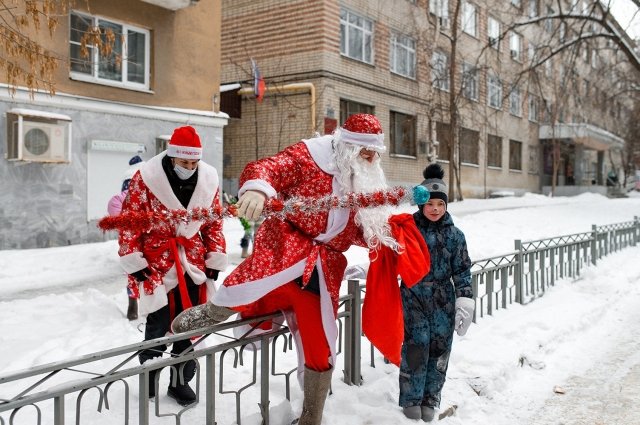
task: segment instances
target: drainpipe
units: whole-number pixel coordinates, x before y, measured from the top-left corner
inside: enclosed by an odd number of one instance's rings
[[[316,104],[315,86],[311,83],[291,83],[293,84],[277,85],[270,85],[265,88],[265,93],[273,92],[278,93],[309,92],[311,99],[311,135],[316,131],[316,119],[315,114]],[[254,87],[248,87],[238,90],[237,95],[249,95],[254,94]]]

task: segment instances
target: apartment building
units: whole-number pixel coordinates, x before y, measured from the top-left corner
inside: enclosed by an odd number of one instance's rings
[[[501,193],[548,192],[556,175],[555,194],[571,194],[586,191],[605,192],[605,173],[619,165],[619,152],[625,141],[622,130],[634,103],[621,87],[628,78],[638,78],[614,43],[604,38],[584,35],[603,30],[595,21],[579,17],[597,17],[601,10],[590,0],[566,0],[558,11],[556,1],[532,0],[384,0],[252,1],[225,0],[222,13],[222,82],[229,91],[222,92],[222,110],[232,117],[225,130],[224,175],[225,189],[234,194],[241,170],[248,161],[270,155],[303,138],[331,132],[353,112],[376,113],[386,132],[387,153],[382,156],[383,166],[391,184],[413,185],[419,182],[425,165],[436,160],[445,164],[456,161],[463,197],[486,197]],[[255,100],[255,63],[267,86],[263,101]],[[627,43],[633,43],[613,20],[609,20]],[[572,19],[553,19],[560,13],[575,15]]]
[[[203,159],[222,171],[222,131],[227,122],[227,115],[219,111],[221,0],[91,0],[76,2],[58,18],[58,26],[51,36],[46,28],[39,31],[27,29],[38,44],[54,53],[59,61],[54,77],[55,95],[45,91],[29,92],[28,88],[10,84],[4,72],[0,74],[0,111],[4,140],[1,144],[0,175],[2,186],[0,193],[0,249],[45,247],[98,241],[115,237],[115,232],[105,234],[96,227],[96,220],[107,215],[107,201],[119,191],[129,159],[137,154],[146,160],[163,151],[175,127],[192,124],[200,134],[204,149]],[[90,40],[85,47],[82,38],[96,27],[105,39],[108,30],[113,36],[112,53],[100,53],[98,46]],[[19,16],[24,12],[16,8],[14,15]]]

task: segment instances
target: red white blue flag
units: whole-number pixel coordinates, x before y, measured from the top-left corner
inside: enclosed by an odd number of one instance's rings
[[[255,60],[251,59],[253,75],[254,77],[254,92],[257,102],[261,102],[263,99],[266,87],[264,80],[262,76]]]

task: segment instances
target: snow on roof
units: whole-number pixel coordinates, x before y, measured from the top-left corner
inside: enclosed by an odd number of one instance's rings
[[[6,112],[11,113],[18,115],[36,117],[51,119],[59,120],[72,121],[71,117],[67,115],[45,111],[34,110],[23,108],[14,108]]]

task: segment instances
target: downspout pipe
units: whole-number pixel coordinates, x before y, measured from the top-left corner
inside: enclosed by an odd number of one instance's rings
[[[286,93],[305,92],[309,92],[311,99],[311,135],[316,131],[316,98],[315,87],[313,83],[307,82],[305,83],[294,83],[282,85],[270,85],[265,88],[265,93]],[[254,87],[246,87],[238,90],[237,95],[254,95]]]

